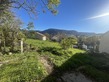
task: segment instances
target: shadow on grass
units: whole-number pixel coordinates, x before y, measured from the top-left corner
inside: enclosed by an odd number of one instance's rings
[[[65,50],[61,49],[63,48],[50,47],[42,47],[44,48],[40,48],[38,51],[39,53],[44,52],[49,52],[55,55],[60,56],[70,53],[72,53]]]
[[[42,82],[65,82],[63,81],[62,81],[61,77],[63,74],[63,73],[71,71],[78,71],[83,73],[87,76],[94,79],[95,81],[100,82],[109,82],[109,65],[105,65],[108,63],[109,63],[109,58],[105,57],[106,56],[101,54],[95,53],[78,53],[74,55],[59,67],[56,67],[55,65],[54,69],[51,74],[50,74],[41,81]]]

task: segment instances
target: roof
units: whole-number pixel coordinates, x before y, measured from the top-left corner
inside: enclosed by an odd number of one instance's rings
[[[38,32],[36,33],[42,36],[45,37],[45,35],[41,33]]]

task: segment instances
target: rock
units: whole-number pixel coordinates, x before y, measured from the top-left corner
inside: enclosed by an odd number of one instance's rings
[[[49,74],[53,71],[53,67],[54,67],[52,63],[52,61],[51,63],[48,57],[40,57],[40,60],[41,62],[44,66],[47,71],[48,75]]]

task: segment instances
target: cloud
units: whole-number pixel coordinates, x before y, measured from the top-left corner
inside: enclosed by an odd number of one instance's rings
[[[109,16],[109,13],[105,13],[100,15],[94,16],[87,18],[85,19],[95,19],[107,16]]]

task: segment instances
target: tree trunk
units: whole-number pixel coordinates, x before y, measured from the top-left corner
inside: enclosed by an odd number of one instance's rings
[[[11,51],[12,53],[14,50],[14,42],[12,40]]]

